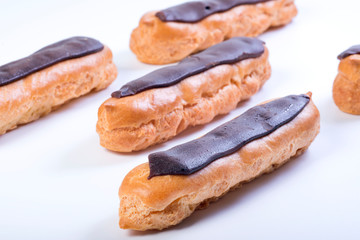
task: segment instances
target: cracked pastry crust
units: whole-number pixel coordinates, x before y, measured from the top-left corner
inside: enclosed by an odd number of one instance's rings
[[[130,48],[141,62],[153,64],[165,64],[175,62],[180,60],[191,54],[198,52],[232,37],[239,36],[244,36],[251,37],[259,35],[269,28],[287,24],[296,16],[297,10],[293,0],[273,0],[267,2],[255,4],[243,5],[235,7],[223,13],[215,13],[196,23],[163,22],[155,16],[156,12],[149,12],[142,17],[137,28],[132,31],[130,42]]]
[[[356,115],[360,115],[360,71],[359,73],[360,65],[360,54],[355,54],[342,59],[340,62],[337,75],[333,84],[333,98],[335,103],[341,111],[352,114]]]
[[[100,137],[100,144],[107,149],[120,152],[129,152],[144,149],[152,145],[166,141],[184,130],[188,127],[208,123],[217,115],[227,113],[236,107],[239,102],[247,99],[256,93],[270,76],[271,70],[268,60],[268,52],[267,47],[260,57],[241,61],[235,64],[226,64],[217,66],[199,74],[187,78],[175,85],[168,87],[151,89],[132,96],[121,98],[109,98],[100,107],[98,113],[97,131]]]
[[[292,157],[298,156],[306,150],[319,132],[320,126],[320,118],[319,111],[311,100],[304,109],[293,120],[266,136],[248,143],[238,151],[225,157],[220,158],[197,172],[187,176],[181,175],[167,175],[154,177],[148,180],[149,170],[149,164],[145,163],[138,166],[128,173],[121,185],[119,191],[120,202],[119,215],[119,224],[121,228],[138,230],[163,229],[179,223],[197,209],[207,207],[209,203],[216,200],[228,192],[261,175],[272,171],[285,163]]]
[[[34,73],[22,79],[7,85],[0,87],[0,135],[18,126],[35,120],[49,113],[71,99],[76,98],[93,90],[97,91],[105,88],[113,82],[117,75],[117,70],[115,65],[112,60],[112,52],[106,45],[102,51],[82,57],[64,61]]]

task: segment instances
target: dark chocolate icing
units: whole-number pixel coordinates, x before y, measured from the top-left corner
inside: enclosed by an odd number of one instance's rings
[[[264,52],[263,42],[255,38],[239,37],[235,37],[211,47],[197,54],[192,55],[184,59],[174,66],[165,67],[152,72],[142,77],[123,85],[120,90],[113,92],[111,96],[115,98],[119,98],[137,94],[138,93],[149,89],[161,87],[166,87],[174,85],[186,78],[197,74],[219,65],[224,64],[230,64],[238,62],[245,59],[260,57]]]
[[[156,15],[161,21],[166,22],[180,22],[191,23],[198,22],[212,14],[220,12],[223,12],[240,5],[251,4],[255,4],[265,2],[271,0],[210,0],[206,1],[195,1],[189,2],[171,7],[164,10],[157,12]]]
[[[356,54],[360,54],[360,45],[355,45],[351,47],[343,52],[339,55],[338,56],[337,58],[340,60],[341,60],[349,56]]]
[[[174,147],[166,151],[149,154],[149,160],[150,172],[149,179],[155,176],[166,175],[189,175],[203,168],[215,160],[238,151],[242,147],[246,144],[252,141],[267,135],[273,132],[296,117],[308,103],[311,99],[306,95],[290,95],[252,108],[247,111],[238,117],[216,128],[202,137],[184,144]]]
[[[100,42],[94,39],[86,37],[73,37],[58,42],[45,47],[41,49],[29,56],[7,64],[0,67],[0,86],[2,86],[23,78],[33,73],[63,61],[88,55],[102,50],[104,47]]]

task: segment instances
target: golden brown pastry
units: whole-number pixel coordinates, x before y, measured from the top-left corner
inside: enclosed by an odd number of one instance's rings
[[[113,151],[128,152],[144,149],[154,144],[166,141],[191,126],[208,123],[217,115],[227,113],[236,107],[239,102],[249,98],[258,91],[271,74],[271,70],[268,60],[268,51],[261,41],[251,38],[234,38],[214,46],[200,53],[187,58],[177,65],[160,69],[125,85],[100,106],[98,113],[97,131],[100,137],[100,144],[104,147]]]
[[[109,48],[94,39],[83,37],[74,37],[50,45],[23,59],[4,65],[0,67],[0,134],[4,134],[7,131],[15,128],[19,125],[33,121],[47,114],[64,103],[71,99],[76,98],[93,90],[97,91],[107,87],[116,77],[117,73],[116,67],[112,61],[112,53]]]
[[[333,84],[333,98],[335,103],[341,111],[352,114],[360,115],[360,45],[356,45],[348,49],[338,56],[338,59],[341,60],[338,69],[338,74]]]
[[[147,13],[142,17],[137,28],[132,31],[130,42],[130,48],[141,62],[153,64],[165,64],[179,61],[189,55],[198,52],[227,39],[237,36],[244,36],[253,37],[262,33],[271,27],[280,26],[288,23],[297,15],[297,10],[293,0],[256,0],[252,2],[240,0],[232,0],[228,1],[213,1],[191,2],[180,5],[157,12],[155,11]]]
[[[318,133],[320,126],[318,110],[311,100],[311,92],[307,95],[293,95],[271,101],[253,108],[231,121],[215,129],[201,138],[175,147],[167,151],[149,154],[149,163],[141,164],[129,172],[124,179],[119,189],[120,205],[119,213],[120,219],[119,224],[121,228],[138,230],[163,229],[179,223],[197,209],[206,207],[229,191],[238,187],[265,173],[270,172],[287,162],[292,157],[298,156],[307,149]]]

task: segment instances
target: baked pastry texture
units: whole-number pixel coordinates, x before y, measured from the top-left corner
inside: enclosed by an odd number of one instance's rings
[[[348,49],[338,56],[338,59],[341,60],[338,69],[338,73],[333,84],[333,98],[335,103],[341,111],[352,114],[356,115],[360,115],[360,45],[355,45]]]
[[[45,115],[71,99],[76,98],[93,90],[97,91],[107,87],[117,77],[117,70],[112,60],[112,53],[110,49],[94,39],[83,37],[74,37],[50,45],[27,57],[0,67],[0,134],[4,134],[7,131],[15,128],[19,125],[33,121]]]
[[[197,209],[202,209],[228,192],[261,175],[272,171],[285,163],[291,158],[297,156],[306,150],[319,132],[320,124],[320,115],[316,107],[310,99],[311,93],[307,95],[294,95],[272,101],[256,107],[249,110],[237,118],[238,119],[251,112],[252,118],[244,118],[243,125],[239,125],[240,130],[236,130],[235,119],[217,128],[202,138],[175,147],[167,151],[149,155],[149,163],[145,163],[136,167],[127,174],[122,183],[119,190],[120,203],[119,214],[119,224],[121,228],[138,230],[163,229],[179,223]],[[224,152],[223,145],[230,148],[233,144],[232,138],[228,139],[228,135],[232,135],[231,131],[247,132],[243,135],[251,135],[255,132],[258,136],[235,149],[234,148],[219,157],[219,149]],[[290,112],[293,118],[287,118],[279,127],[272,124]],[[203,155],[207,158],[216,155],[215,159],[204,164]],[[292,102],[293,98],[305,105],[300,109],[296,109],[299,102]],[[253,128],[246,126],[248,122],[253,123],[255,121],[258,126]],[[275,106],[276,112],[272,113],[273,107],[268,107],[268,104]],[[261,136],[263,130],[268,132]],[[202,166],[198,169],[198,161]],[[220,145],[214,149],[213,145]],[[192,159],[185,158],[192,155]],[[174,176],[173,169],[177,169]]]
[[[218,1],[195,2],[191,2],[176,6],[159,12],[153,11],[145,14],[141,19],[137,28],[132,31],[130,42],[130,48],[141,62],[153,64],[165,64],[179,61],[189,55],[198,52],[227,39],[237,36],[244,36],[253,37],[262,33],[271,27],[274,27],[287,24],[296,16],[297,10],[293,0],[262,0],[246,1],[240,0],[236,1],[239,5],[222,12],[215,11],[214,13],[208,15],[209,9],[214,8],[231,1]],[[185,22],[181,19],[182,15],[193,15],[207,16],[199,21]],[[167,17],[171,20],[160,20]]]
[[[268,60],[268,51],[261,41],[251,38],[234,38],[214,46],[200,53],[187,58],[177,65],[158,70],[125,85],[101,105],[98,112],[97,132],[100,138],[100,144],[104,147],[113,151],[128,152],[144,149],[152,145],[166,141],[184,130],[188,127],[208,123],[217,115],[227,113],[236,107],[239,102],[247,99],[258,91],[270,76],[271,70]],[[191,69],[196,72],[178,82],[165,87],[156,87],[161,78],[166,81],[175,76],[186,75]],[[213,60],[225,59],[229,56],[235,59],[234,63],[221,64],[215,66]],[[211,67],[198,73],[199,63],[203,63],[202,67]],[[153,88],[146,85],[154,79]],[[138,92],[134,90],[134,86],[143,90]],[[243,60],[238,60],[237,57],[243,57]]]

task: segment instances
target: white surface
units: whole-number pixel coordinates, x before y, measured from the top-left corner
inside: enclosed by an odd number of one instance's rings
[[[265,33],[261,37],[270,49],[270,61],[273,71],[272,75],[261,91],[230,114],[216,118],[211,124],[190,129],[171,141],[134,154],[117,154],[101,147],[95,129],[98,107],[115,90],[125,83],[158,67],[140,64],[128,48],[129,36],[142,14],[149,10],[165,8],[181,1],[177,0],[127,1],[95,0],[30,1],[0,0],[0,65],[28,55],[46,45],[74,35],[92,36],[107,44],[113,51],[119,74],[117,79],[107,90],[82,97],[41,119],[0,136],[0,239],[140,239],[358,239],[360,232],[359,144],[360,118],[340,112],[333,103],[331,95],[332,83],[337,72],[338,61],[335,56],[352,45],[360,43],[359,20],[358,11],[360,4],[357,0],[327,1],[316,1],[310,0],[296,1],[300,14],[287,26]],[[205,210],[198,211],[179,225],[162,232],[139,233],[118,228],[118,188],[127,172],[137,165],[147,161],[147,156],[150,152],[162,150],[197,137],[265,99],[313,91],[313,98],[321,113],[321,132],[307,152],[275,172],[260,178],[234,192],[228,194]]]

